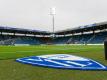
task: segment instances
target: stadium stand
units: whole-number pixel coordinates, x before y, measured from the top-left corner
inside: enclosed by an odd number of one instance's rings
[[[60,31],[55,32],[54,35],[57,37],[51,37],[53,33],[52,32],[44,31],[33,30],[25,29],[16,28],[6,27],[0,26],[0,45],[21,45],[19,44],[26,45],[33,45],[48,44],[102,44],[107,37],[107,22],[103,22],[101,23],[97,23],[89,25],[81,26],[76,28]],[[29,35],[31,36],[28,36]]]
[[[59,38],[55,38],[57,39],[54,41],[59,42],[62,44],[66,43],[62,41],[66,41],[67,44],[102,44],[107,37],[107,22],[100,22],[102,23],[97,23],[89,25],[81,26],[76,28],[64,30],[62,31],[58,31],[54,34],[57,36],[64,36]],[[70,34],[73,34],[69,36],[66,36]],[[58,40],[61,39],[63,40]],[[79,33],[81,34],[78,34]]]
[[[99,32],[101,33],[91,34],[87,34],[81,35],[71,36],[63,37],[59,37],[54,40],[55,42],[53,43],[60,44],[67,44],[65,43],[70,44],[86,44],[84,43],[91,44],[100,44],[104,42],[104,41],[107,37],[107,32]]]

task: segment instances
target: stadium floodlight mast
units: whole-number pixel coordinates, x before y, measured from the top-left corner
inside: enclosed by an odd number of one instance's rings
[[[53,8],[50,8],[50,15],[52,16],[52,20],[53,30],[53,34],[52,34],[54,38],[56,36],[54,34],[55,30],[54,32],[55,28],[55,22],[54,15],[56,14],[55,11],[55,7],[51,7]]]

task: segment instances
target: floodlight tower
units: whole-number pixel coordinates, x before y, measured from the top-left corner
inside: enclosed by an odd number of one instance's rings
[[[50,15],[52,16],[52,20],[53,32],[53,37],[55,37],[54,34],[55,30],[54,32],[55,28],[55,22],[54,15],[56,14],[55,11],[55,7],[51,8],[50,9]]]

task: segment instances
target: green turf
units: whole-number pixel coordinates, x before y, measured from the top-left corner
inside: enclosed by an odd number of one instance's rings
[[[85,57],[90,58],[102,63],[102,64],[107,65],[107,61],[104,60],[104,50],[103,46],[87,46],[83,45],[79,46],[69,46],[71,45],[61,46],[49,45],[47,46],[0,46],[0,80],[107,80],[107,71],[89,71],[71,70],[67,70],[59,69],[47,68],[34,66],[25,64],[20,64],[22,63],[15,62],[15,59],[21,57],[37,55],[48,54],[59,54],[63,53],[76,55]]]

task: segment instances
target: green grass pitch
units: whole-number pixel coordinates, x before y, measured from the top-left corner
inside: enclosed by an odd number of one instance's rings
[[[62,46],[54,45],[46,45],[42,46],[0,46],[0,80],[107,80],[107,71],[87,71],[73,70],[69,70],[57,69],[42,67],[35,66],[19,63],[14,60],[17,58],[29,56],[32,56],[48,54],[61,54],[61,53],[77,55],[80,56],[90,58],[99,62],[105,65],[107,65],[107,61],[105,60],[104,59],[104,47],[102,46],[97,46],[99,45],[94,46],[90,45],[92,46],[86,45],[88,46],[82,45],[71,45],[73,46],[67,45]]]

